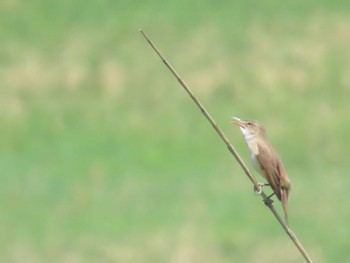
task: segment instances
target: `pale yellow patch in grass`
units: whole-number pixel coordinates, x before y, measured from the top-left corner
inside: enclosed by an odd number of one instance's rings
[[[160,225],[158,228],[151,231],[146,231],[138,233],[134,232],[129,235],[127,239],[120,240],[119,242],[113,242],[106,240],[95,245],[101,252],[101,257],[116,262],[169,262],[173,263],[202,262],[211,262],[222,259],[222,255],[218,246],[214,241],[214,237],[208,224],[202,221],[206,219],[204,203],[200,200],[193,189],[185,193],[186,197],[184,200],[191,200],[190,204],[185,201],[184,206],[186,206],[183,216],[183,222],[177,226],[173,225],[169,228]]]
[[[2,105],[0,113],[7,117],[12,119],[13,121],[14,119],[15,118],[20,118],[24,116],[25,114],[25,108],[23,102],[24,101],[17,96],[10,95],[8,96],[1,96],[0,99],[0,104]]]
[[[281,31],[283,24],[279,27],[270,28],[261,23],[253,25],[249,33],[252,45],[251,51],[246,58],[246,66],[251,69],[257,82],[261,83],[261,86],[268,90],[273,90],[283,83],[289,83],[291,87],[296,90],[303,91],[308,88],[311,79],[322,82],[325,74],[325,69],[329,68],[328,62],[330,58],[334,57],[339,59],[348,58],[348,61],[344,60],[346,68],[349,67],[350,52],[348,46],[350,39],[350,19],[346,17],[320,14],[316,14],[309,18],[302,30],[295,32]],[[349,81],[347,77],[349,70],[343,70],[342,77],[345,83]],[[322,72],[315,76],[314,72]],[[300,24],[295,26],[299,28]]]
[[[4,0],[0,1],[0,8],[4,10],[9,10],[9,11],[14,9],[18,7],[20,1],[16,0]]]
[[[187,219],[178,229],[177,235],[174,237],[176,242],[171,251],[169,262],[176,263],[205,262],[212,262],[222,258],[222,254],[218,245],[215,241],[214,235],[210,226],[210,222],[207,221],[208,216],[204,201],[196,194],[196,190],[192,187],[188,187],[185,200],[190,200],[190,203],[186,203],[186,212],[183,216]]]
[[[117,61],[111,58],[107,58],[103,57],[98,59],[97,71],[88,61],[89,53],[96,53],[94,45],[89,43],[83,36],[77,36],[67,40],[62,49],[57,55],[53,54],[53,59],[48,57],[41,50],[23,46],[13,45],[9,51],[12,57],[12,62],[8,64],[4,64],[0,70],[0,77],[6,90],[4,92],[10,94],[15,94],[19,91],[25,90],[35,94],[39,94],[44,93],[52,89],[68,90],[72,91],[90,84],[91,76],[96,77],[98,86],[97,89],[101,89],[105,92],[107,96],[118,96],[122,93],[125,77],[125,71],[122,65]]]
[[[2,256],[4,256],[9,260],[8,262],[18,263],[23,262],[33,263],[40,262],[39,257],[37,253],[34,249],[29,240],[22,239],[21,241],[17,241],[15,242],[11,241],[7,246],[2,248]]]
[[[40,92],[46,88],[56,77],[57,72],[54,65],[54,67],[47,66],[44,60],[42,55],[38,51],[34,50],[29,50],[23,51],[18,53],[16,57],[13,58],[13,63],[9,65],[2,67],[0,71],[0,77],[2,78],[4,86],[8,88],[6,92],[9,93],[14,91],[12,90],[29,90],[35,93]]]
[[[184,43],[180,49],[181,53],[176,56],[182,62],[175,63],[181,66],[180,72],[184,72],[187,77],[185,80],[190,86],[196,94],[202,98],[206,98],[223,83],[228,80],[230,67],[229,62],[227,59],[227,55],[222,48],[222,36],[219,35],[216,29],[205,24],[203,27],[195,31]]]
[[[256,248],[254,252],[252,253],[250,262],[275,262],[294,263],[303,262],[303,258],[299,251],[294,246],[291,241],[286,238],[282,240],[276,239],[270,239],[265,242],[261,242]],[[314,260],[321,263],[325,262],[321,251],[316,248],[310,250],[307,248],[309,253],[313,252],[310,256],[312,255]]]
[[[215,61],[214,63],[209,65],[203,69],[194,70],[189,79],[189,83],[194,87],[197,93],[201,98],[205,98],[210,96],[214,90],[218,88],[224,81],[228,79],[229,73],[228,71],[230,66],[223,61]]]
[[[117,62],[110,59],[107,59],[101,63],[100,69],[101,87],[107,95],[113,95],[117,96],[122,94],[124,83],[124,70],[121,65],[120,66]]]

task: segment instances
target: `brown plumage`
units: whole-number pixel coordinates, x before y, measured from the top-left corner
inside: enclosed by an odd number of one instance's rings
[[[256,121],[242,120],[235,117],[233,118],[238,121],[233,123],[239,126],[244,136],[250,152],[251,159],[257,171],[265,178],[280,201],[281,201],[283,210],[285,215],[285,222],[288,226],[288,197],[291,186],[290,181],[285,170],[282,162],[278,154],[274,149],[267,138],[265,129],[261,124]]]

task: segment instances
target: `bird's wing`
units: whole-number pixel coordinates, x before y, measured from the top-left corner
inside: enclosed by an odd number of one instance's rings
[[[269,150],[264,144],[259,143],[258,146],[258,154],[256,155],[256,159],[257,159],[259,163],[263,174],[266,179],[275,193],[279,200],[281,200],[280,184],[281,176],[280,169],[284,169],[281,166],[281,162],[278,155],[273,151]]]

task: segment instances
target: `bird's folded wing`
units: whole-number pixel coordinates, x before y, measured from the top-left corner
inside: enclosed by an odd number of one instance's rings
[[[280,179],[279,164],[280,160],[278,156],[272,149],[268,149],[266,145],[262,144],[258,144],[258,153],[256,157],[260,165],[262,172],[265,177],[278,198],[279,199],[281,199],[281,195],[279,185],[280,187]]]

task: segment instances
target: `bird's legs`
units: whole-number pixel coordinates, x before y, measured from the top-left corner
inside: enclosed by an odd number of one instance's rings
[[[254,185],[254,189],[253,189],[256,195],[260,195],[262,192],[262,187],[266,186],[270,186],[270,184],[266,183],[258,183],[259,189],[257,189]],[[267,196],[267,197],[264,201],[265,205],[270,206],[272,205],[273,201],[271,198],[271,197],[276,194],[273,192],[271,195]]]
[[[274,191],[272,194],[267,197],[267,199],[269,199],[274,195],[275,195]]]
[[[262,187],[265,186],[269,186],[269,184],[267,183],[257,183],[259,187],[258,190],[255,185],[253,191],[254,191],[256,195],[260,195],[262,192]]]
[[[267,196],[267,197],[264,201],[265,205],[269,207],[272,205],[273,201],[271,198],[274,194],[275,196],[275,193],[270,194],[272,195]]]
[[[254,185],[254,189],[253,189],[256,195],[260,195],[262,192],[262,187],[266,186],[270,186],[270,184],[266,183],[258,183],[259,189],[257,189]],[[264,201],[265,205],[270,207],[272,205],[273,201],[271,198],[271,197],[276,194],[273,192],[271,195],[267,196],[265,200]]]

